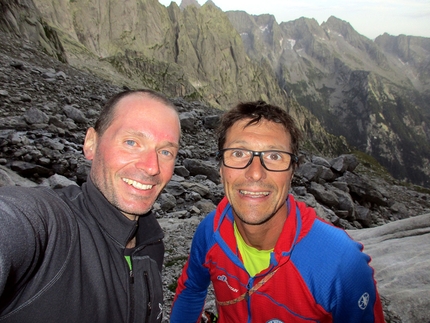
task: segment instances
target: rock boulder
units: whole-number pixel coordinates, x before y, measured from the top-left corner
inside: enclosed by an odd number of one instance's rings
[[[393,222],[378,227],[359,230],[348,230],[349,235],[364,245],[364,252],[372,257],[371,265],[375,271],[375,277],[381,297],[389,299],[388,309],[401,318],[401,322],[406,323],[430,322],[430,213]]]

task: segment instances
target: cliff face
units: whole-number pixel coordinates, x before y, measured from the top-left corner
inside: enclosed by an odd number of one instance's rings
[[[117,72],[131,79],[129,83],[138,82],[174,95],[202,98],[214,105],[223,107],[238,100],[269,99],[279,104],[286,104],[286,97],[279,87],[270,66],[262,66],[250,60],[245,52],[241,39],[224,13],[211,3],[200,8],[191,2],[182,10],[173,2],[167,9],[156,0],[129,1],[125,2],[113,0],[86,1],[82,0],[68,1],[56,1],[36,0],[35,4],[42,14],[43,19],[59,31],[64,42],[65,50],[71,64],[91,69],[100,62],[106,75]]]
[[[240,11],[223,13],[211,0],[201,7],[195,0],[184,1],[180,7],[174,1],[166,8],[156,0],[72,0],[21,0],[8,0],[1,3],[0,29],[40,43],[47,53],[79,69],[87,70],[117,84],[135,88],[145,86],[164,92],[170,96],[180,96],[190,100],[201,100],[215,107],[224,109],[237,102],[260,99],[284,106],[298,119],[309,140],[308,146],[326,155],[348,151],[344,139],[351,145],[373,156],[395,176],[422,185],[430,186],[430,148],[429,142],[430,94],[429,75],[430,39],[406,36],[393,37],[385,34],[372,41],[357,33],[348,23],[332,17],[320,26],[315,20],[303,18],[278,24],[272,15],[253,16]]]
[[[32,0],[8,0],[0,2],[0,30],[35,42],[41,46],[45,52],[63,62],[66,62],[66,58],[64,49],[58,35],[45,20],[41,19],[41,13],[35,5]]]

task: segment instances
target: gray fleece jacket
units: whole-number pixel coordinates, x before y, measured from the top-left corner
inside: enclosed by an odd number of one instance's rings
[[[150,213],[140,217],[139,221],[131,221],[109,203],[89,179],[82,187],[72,186],[58,190],[53,190],[45,187],[31,188],[8,187],[0,188],[0,322],[33,323],[74,322],[84,323],[109,322],[161,322],[163,301],[161,271],[164,253],[163,233],[154,215]],[[131,253],[132,271],[125,260],[126,244],[135,233],[137,238],[137,246]]]

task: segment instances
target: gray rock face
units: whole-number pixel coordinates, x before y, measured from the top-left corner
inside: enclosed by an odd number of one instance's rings
[[[201,174],[205,175],[212,181],[216,183],[220,183],[220,176],[218,172],[217,168],[212,165],[209,165],[200,160],[190,159],[185,159],[183,162],[184,166],[189,170],[190,174],[195,176],[196,175]]]
[[[49,120],[49,117],[42,111],[36,108],[31,108],[25,113],[24,117],[25,121],[30,124],[47,124]]]
[[[17,174],[10,169],[6,167],[2,166],[0,166],[0,186],[15,186],[30,187],[34,187],[38,185],[36,183],[32,181],[22,177]]]
[[[379,227],[360,230],[348,231],[354,239],[363,243],[365,252],[373,258],[371,264],[375,271],[375,276],[381,296],[385,297],[390,300],[389,310],[397,314],[403,323],[430,322],[430,213],[415,217],[401,220],[383,225]]]

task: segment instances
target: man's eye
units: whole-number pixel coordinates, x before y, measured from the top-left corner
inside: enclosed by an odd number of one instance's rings
[[[137,145],[135,144],[137,143],[133,140],[127,140],[125,141],[126,145],[133,146]]]
[[[282,159],[282,156],[278,153],[272,152],[274,153],[271,153],[267,154],[267,159],[269,159],[273,161],[278,161]]]
[[[175,157],[175,154],[172,152],[168,150],[161,150],[159,153],[165,157],[172,158],[170,157]]]
[[[243,158],[245,154],[244,153],[243,151],[239,150],[234,150],[236,151],[232,151],[232,153],[231,153],[233,157],[238,158]]]

